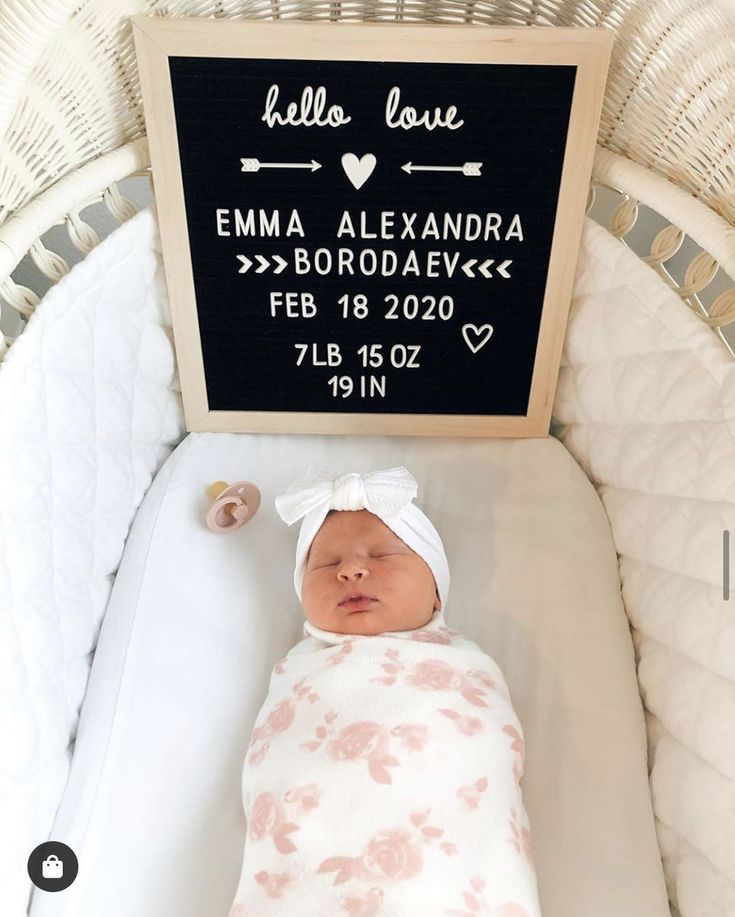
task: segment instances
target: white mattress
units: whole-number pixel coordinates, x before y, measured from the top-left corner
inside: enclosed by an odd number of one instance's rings
[[[30,915],[40,917],[226,917],[238,880],[246,825],[240,801],[240,772],[250,730],[274,664],[301,635],[302,615],[291,581],[297,528],[288,529],[276,515],[272,499],[312,460],[337,472],[406,465],[419,481],[419,503],[442,533],[452,571],[452,592],[445,612],[448,623],[475,640],[502,665],[526,738],[525,790],[544,917],[669,917],[662,868],[656,843],[646,769],[646,739],[629,628],[621,600],[616,556],[608,521],[595,489],[557,439],[521,440],[190,434],[168,459],[144,499],[127,542],[101,632],[83,707],[70,777],[50,836],[71,845],[80,860],[77,880],[65,893],[34,893]],[[262,489],[263,505],[252,523],[228,535],[213,535],[204,524],[207,485],[216,480],[251,480]]]

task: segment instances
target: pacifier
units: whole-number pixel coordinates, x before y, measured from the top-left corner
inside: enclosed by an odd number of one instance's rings
[[[223,481],[218,481],[207,487],[207,492],[212,504],[206,516],[207,525],[213,532],[224,533],[237,529],[250,520],[258,510],[261,500],[261,495],[258,487],[250,482],[242,481],[231,484]]]

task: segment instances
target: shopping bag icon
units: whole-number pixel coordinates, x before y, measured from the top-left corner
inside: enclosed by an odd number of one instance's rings
[[[56,855],[51,855],[42,862],[42,878],[61,878],[63,875],[63,861],[59,860]]]

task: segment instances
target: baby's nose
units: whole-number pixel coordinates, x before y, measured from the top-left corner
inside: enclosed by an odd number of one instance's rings
[[[339,576],[346,577],[354,576],[360,579],[367,571],[365,565],[358,561],[352,561],[342,564],[339,570]]]

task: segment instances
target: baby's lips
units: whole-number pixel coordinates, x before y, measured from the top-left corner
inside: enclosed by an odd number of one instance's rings
[[[247,481],[241,481],[231,484],[221,481],[217,481],[208,488],[208,493],[213,502],[207,514],[206,520],[208,526],[213,532],[222,533],[232,531],[240,527],[250,520],[257,513],[261,500],[261,495],[257,486]]]

